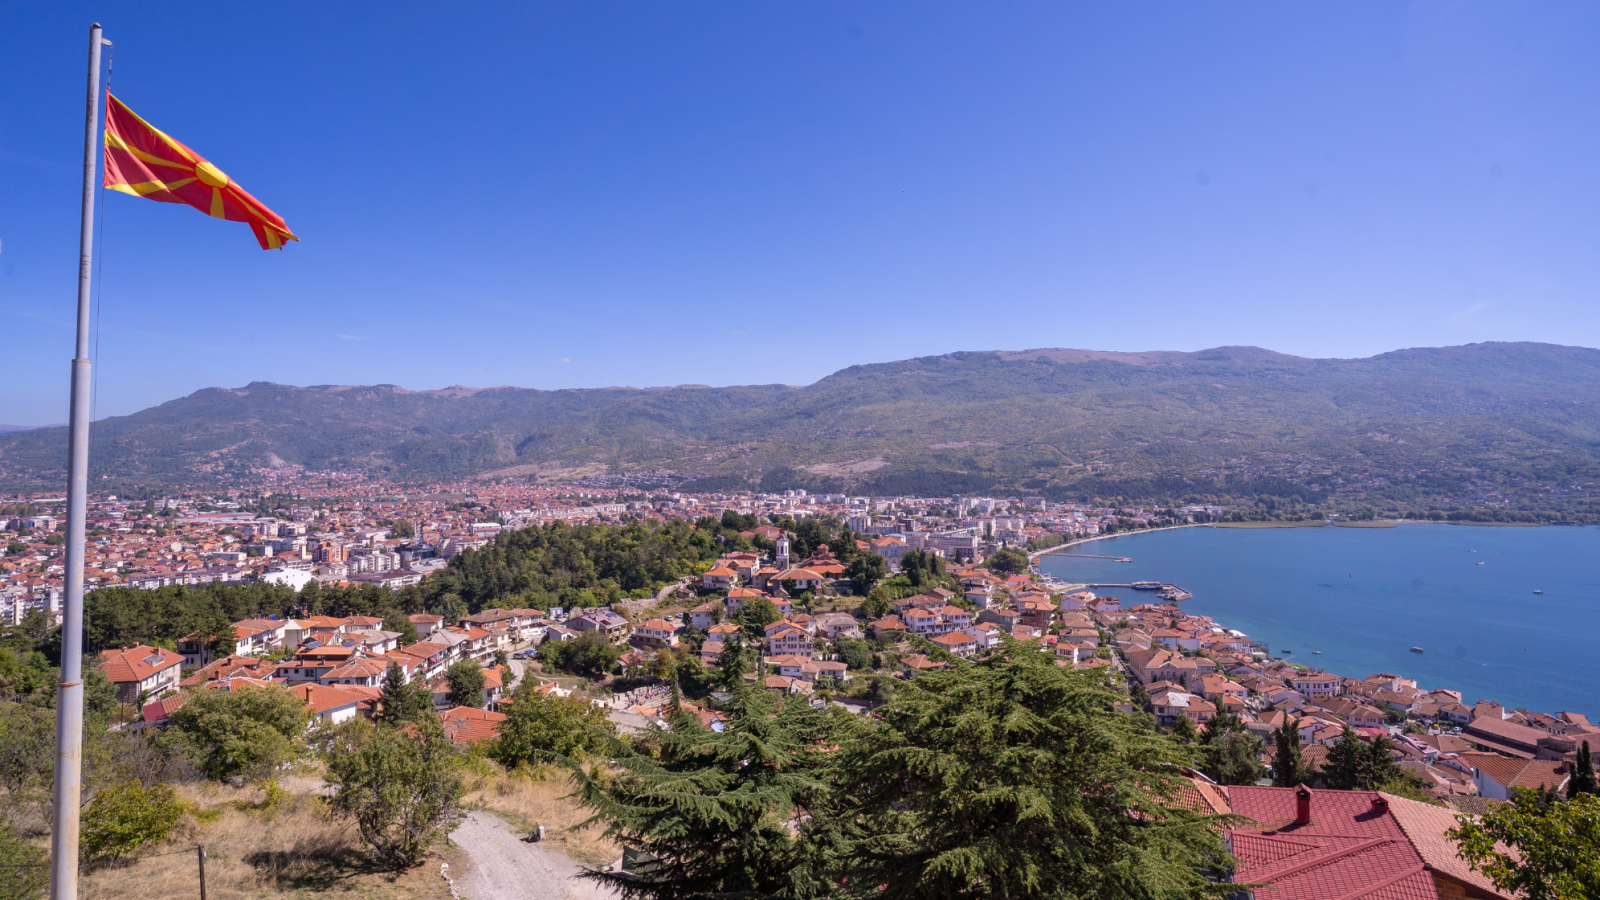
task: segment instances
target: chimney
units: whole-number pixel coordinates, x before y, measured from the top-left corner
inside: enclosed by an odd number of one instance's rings
[[[1380,794],[1374,793],[1371,803],[1371,809],[1373,813],[1381,815],[1387,813],[1389,809],[1388,801]]]
[[[1296,825],[1305,826],[1311,824],[1311,792],[1305,785],[1301,785],[1296,788]]]

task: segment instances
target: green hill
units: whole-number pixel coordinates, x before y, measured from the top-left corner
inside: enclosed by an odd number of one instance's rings
[[[297,387],[258,382],[236,389],[213,388],[95,426],[91,477],[176,484],[212,481],[264,466],[371,472],[419,480],[469,475],[574,477],[652,470],[668,472],[701,489],[759,486],[933,494],[1004,489],[1059,496],[1183,497],[1257,493],[1313,501],[1333,491],[1343,497],[1497,499],[1486,495],[1569,502],[1594,490],[1600,452],[1600,350],[1529,343],[1496,343],[1398,351],[1360,360],[1308,360],[1251,347],[1132,354],[1060,349],[964,353],[850,367],[808,386],[625,388],[547,391],[507,388],[412,391],[390,385]],[[65,428],[0,435],[0,477],[9,486],[59,487],[64,475]]]

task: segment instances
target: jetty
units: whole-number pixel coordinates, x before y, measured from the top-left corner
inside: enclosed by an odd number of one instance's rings
[[[1193,594],[1175,584],[1152,582],[1135,582],[1131,583],[1095,583],[1085,584],[1085,588],[1123,588],[1137,590],[1150,590],[1157,591],[1160,598],[1164,600],[1175,601],[1187,600],[1192,598]]]

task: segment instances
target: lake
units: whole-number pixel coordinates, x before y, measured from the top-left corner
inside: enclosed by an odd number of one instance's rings
[[[1246,633],[1289,661],[1359,678],[1382,671],[1416,679],[1423,689],[1446,688],[1460,691],[1469,706],[1480,697],[1539,712],[1575,711],[1600,719],[1600,527],[1481,527],[1414,524],[1388,528],[1189,528],[1134,534],[1080,544],[1040,558],[1041,571],[1072,583],[1128,583],[1145,579],[1173,583],[1195,594],[1182,607]],[[1159,602],[1151,592],[1097,588],[1097,594],[1120,597],[1125,603]],[[1069,557],[1071,553],[1129,556],[1133,563]]]

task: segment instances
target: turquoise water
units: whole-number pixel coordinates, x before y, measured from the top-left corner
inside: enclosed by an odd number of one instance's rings
[[[1290,661],[1357,678],[1384,671],[1418,679],[1420,687],[1458,689],[1469,705],[1482,696],[1512,707],[1544,712],[1573,711],[1600,718],[1600,527],[1473,527],[1417,524],[1385,529],[1335,528],[1249,529],[1187,528],[1093,541],[1041,558],[1042,571],[1068,581],[1118,583],[1148,580],[1174,583],[1195,594],[1183,607],[1250,635]],[[1096,590],[1129,602],[1157,602],[1152,593],[1120,589]],[[1072,553],[1130,556],[1132,564],[1063,556]]]

